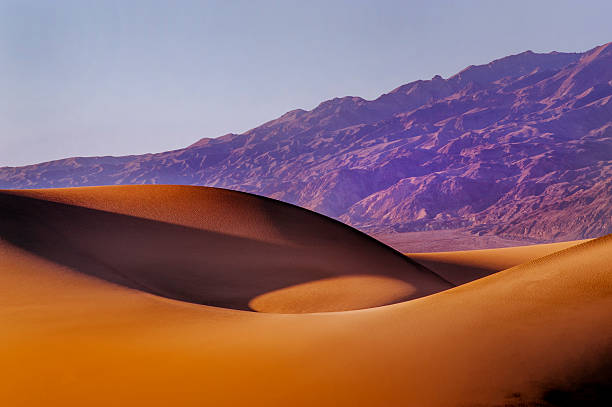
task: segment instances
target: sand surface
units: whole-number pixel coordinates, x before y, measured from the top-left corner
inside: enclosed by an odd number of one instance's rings
[[[505,269],[521,264],[588,241],[588,239],[574,241],[503,248],[430,253],[407,253],[406,255],[443,277],[454,284],[459,285],[475,280]]]
[[[371,238],[340,223],[301,208],[253,195],[213,188],[174,186],[121,186],[50,190],[28,190],[0,193],[0,205],[4,218],[0,227],[5,240],[32,253],[87,274],[126,286],[184,301],[235,309],[293,313],[360,309],[408,300],[443,290],[454,286],[439,276]]]
[[[454,288],[439,277],[356,232],[309,212],[242,194],[200,188],[122,187],[70,190],[7,192],[0,194],[0,361],[0,404],[10,406],[425,406],[499,406],[580,397],[583,402],[609,384],[612,362],[612,236],[592,240]],[[287,314],[274,312],[303,312],[323,301],[322,309],[372,307],[352,311]],[[229,199],[219,207],[207,201],[213,193]],[[271,284],[285,271],[291,275],[278,288]],[[290,250],[284,263],[271,256]],[[231,266],[224,268],[215,256],[226,258]],[[254,256],[251,269],[239,262]],[[290,266],[303,267],[296,278]],[[266,313],[245,311],[250,305]],[[213,220],[202,220],[209,213],[217,213]]]

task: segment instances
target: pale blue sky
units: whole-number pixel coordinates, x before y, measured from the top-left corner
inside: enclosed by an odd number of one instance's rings
[[[464,67],[530,49],[536,52],[561,51],[583,51],[612,40],[612,1],[594,1],[332,1],[130,1],[0,0],[0,165],[21,165],[71,156],[135,154],[181,148],[201,138],[244,131],[296,108],[311,109],[325,99],[352,94],[370,99],[412,80],[430,78],[438,73],[446,78]]]

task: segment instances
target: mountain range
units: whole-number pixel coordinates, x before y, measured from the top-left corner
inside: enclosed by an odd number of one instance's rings
[[[77,157],[21,167],[0,167],[0,188],[15,189],[130,184],[180,184],[213,186],[263,195],[317,211],[372,234],[452,229],[465,229],[474,234],[544,241],[579,239],[612,233],[612,42],[583,53],[536,53],[529,51],[501,58],[485,65],[471,66],[446,79],[438,76],[405,84],[371,101],[356,97],[343,97],[325,101],[311,111],[294,110],[244,133],[202,139],[183,149],[161,153],[118,157]]]

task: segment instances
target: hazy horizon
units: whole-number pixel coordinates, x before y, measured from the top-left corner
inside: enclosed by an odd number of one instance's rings
[[[111,1],[100,4],[66,1],[45,4],[33,1],[0,1],[0,87],[3,91],[0,166],[24,165],[73,156],[140,154],[182,148],[201,138],[246,131],[295,108],[310,110],[324,100],[350,95],[371,99],[405,83],[439,74],[446,78],[471,64],[482,64],[498,58],[528,50],[536,52],[582,52],[612,40],[612,29],[606,20],[612,10],[612,4],[603,1],[593,2],[594,8],[576,7],[574,2],[515,2],[510,5],[485,1],[456,4],[449,2],[428,3],[388,1],[376,4],[365,2],[312,2],[305,4],[290,2],[175,2],[131,2],[127,4]]]

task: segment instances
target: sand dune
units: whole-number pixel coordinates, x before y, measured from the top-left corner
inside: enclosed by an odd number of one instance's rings
[[[505,269],[521,264],[588,241],[588,239],[574,241],[503,248],[430,253],[407,253],[406,255],[443,277],[454,284],[459,285],[475,280]]]
[[[73,189],[15,191],[0,193],[0,207],[4,217],[0,228],[5,240],[52,261],[109,281],[174,299],[227,308],[290,313],[347,310],[383,305],[415,298],[452,287],[448,282],[386,246],[338,222],[294,206],[252,195],[213,188],[169,186],[121,186]],[[289,297],[283,292],[290,288]]]
[[[431,291],[445,287],[429,272],[397,259],[396,254],[335,223],[283,205],[267,212],[265,208],[275,203],[241,194],[219,196],[238,201],[224,216],[241,219],[233,236],[223,232],[223,218],[216,218],[217,230],[188,210],[201,199],[205,202],[210,190],[195,188],[137,187],[58,191],[6,192],[1,195],[0,288],[0,361],[0,397],[2,405],[19,406],[171,406],[494,406],[529,405],[606,405],[602,398],[612,376],[612,236],[592,240],[463,285],[412,300],[368,309],[295,315],[237,311],[253,293],[243,283],[229,284],[229,277],[249,280],[262,295],[275,292],[270,282],[258,282],[261,270],[233,267],[226,276],[210,266],[199,270],[201,277],[178,278],[198,264],[196,253],[230,255],[224,244],[236,244],[232,254],[243,260],[263,250],[264,254],[254,265],[269,260],[276,276],[281,275],[281,263],[267,256],[278,254],[275,244],[287,250],[303,249],[335,266],[345,261],[354,269],[333,274],[331,266],[318,276],[285,281],[280,296],[268,304],[286,306],[288,298],[304,296],[304,292],[290,293],[297,287],[319,281],[336,289],[335,278],[353,290],[372,290],[373,297],[389,292],[399,293],[403,283],[423,294],[422,282]],[[227,307],[201,305],[154,295],[160,288],[192,298],[203,290],[202,298],[229,302]],[[208,284],[241,293],[216,296]],[[349,282],[355,276],[365,277],[366,284]],[[147,265],[139,264],[138,256],[150,256]],[[257,223],[265,213],[269,216],[265,226]],[[246,213],[234,209],[244,200]],[[310,286],[307,290],[316,297],[319,288]],[[355,305],[355,297],[349,295],[345,304]],[[360,245],[350,256],[350,244]],[[353,272],[360,265],[369,272]],[[149,236],[167,232],[167,238]],[[263,209],[249,212],[256,203]],[[195,201],[186,203],[192,193]],[[68,253],[68,246],[79,256]]]

